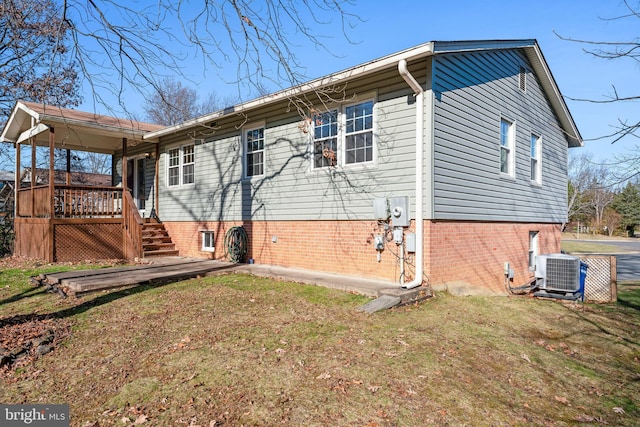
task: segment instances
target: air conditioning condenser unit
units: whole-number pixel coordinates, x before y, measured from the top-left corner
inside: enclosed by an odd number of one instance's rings
[[[539,290],[548,293],[578,294],[581,290],[580,281],[580,257],[564,254],[546,254],[536,256],[536,265],[535,269],[536,285]]]

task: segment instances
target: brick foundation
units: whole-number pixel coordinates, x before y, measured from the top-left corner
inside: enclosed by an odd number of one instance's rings
[[[504,263],[508,261],[515,274],[511,286],[520,286],[534,276],[528,265],[529,231],[538,231],[538,253],[560,253],[561,233],[559,224],[495,223],[455,221],[457,222],[425,222],[425,243],[426,260],[425,270],[429,272],[430,284],[440,284],[450,282],[464,282],[496,292],[505,292],[504,279]]]
[[[164,223],[181,256],[186,256],[224,259],[224,236],[228,229],[237,225],[243,225],[249,237],[249,257],[259,263],[395,281],[399,280],[401,270],[396,245],[388,241],[379,261],[373,244],[374,236],[385,232],[376,221],[253,221],[249,222],[168,222]],[[557,253],[560,249],[560,224],[537,224],[425,221],[425,273],[432,284],[452,282],[463,282],[495,292],[504,292],[503,262],[509,262],[516,273],[512,284],[517,287],[533,276],[528,267],[529,231],[539,231],[539,253]],[[201,231],[213,231],[215,235],[215,253],[201,252]],[[412,268],[413,253],[407,259],[407,281],[412,279]]]

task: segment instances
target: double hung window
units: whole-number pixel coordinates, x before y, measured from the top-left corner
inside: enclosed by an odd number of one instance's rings
[[[260,176],[264,174],[264,127],[250,129],[245,131],[245,165],[246,177]]]
[[[330,166],[336,166],[338,159],[338,110],[332,110],[327,112],[315,115],[313,118],[314,140],[314,168],[320,168]]]
[[[167,154],[168,161],[167,180],[167,185],[170,187],[193,184],[195,183],[195,149],[193,144],[190,144],[168,149]]]
[[[500,172],[507,175],[514,176],[514,123],[503,118],[500,122]]]
[[[332,166],[360,164],[374,161],[374,115],[373,110],[374,102],[370,100],[363,102],[346,106],[342,109],[335,109],[314,115],[312,119],[313,127],[313,168],[319,168]]]
[[[345,163],[348,164],[369,162],[373,161],[373,102],[369,101],[364,103],[346,107],[345,114]]]
[[[534,134],[531,134],[530,143],[530,178],[532,182],[540,184],[541,182],[541,163],[540,159],[541,155],[541,146],[540,137]]]

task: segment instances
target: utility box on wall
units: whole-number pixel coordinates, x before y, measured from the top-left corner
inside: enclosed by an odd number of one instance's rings
[[[393,197],[389,198],[389,207],[391,214],[392,225],[395,227],[409,227],[410,225],[409,196],[400,196],[398,197]]]
[[[376,219],[382,221],[386,221],[389,217],[388,203],[386,198],[375,198],[373,204],[374,211],[374,215]]]

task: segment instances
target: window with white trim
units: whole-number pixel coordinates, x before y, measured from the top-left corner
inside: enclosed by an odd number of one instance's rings
[[[529,268],[530,272],[535,270],[536,261],[536,257],[538,254],[538,239],[539,231],[529,231],[529,249],[528,254]]]
[[[195,181],[195,149],[194,145],[182,146],[182,185],[193,184]]]
[[[245,149],[244,153],[245,157],[245,177],[259,176],[264,174],[264,127],[260,127],[246,130],[244,134],[245,144]]]
[[[167,186],[170,187],[193,184],[195,183],[195,148],[193,144],[190,144],[167,149]]]
[[[313,162],[314,168],[320,168],[330,166],[336,166],[338,159],[338,110],[332,110],[324,113],[313,115],[314,143]]]
[[[500,122],[500,172],[510,176],[514,176],[514,135],[514,123],[506,119],[502,118]]]
[[[345,110],[345,163],[348,164],[369,162],[373,161],[373,101],[368,101],[363,103],[347,106]]]
[[[541,183],[541,138],[537,135],[531,133],[530,142],[530,178],[532,182],[539,184]]]
[[[313,168],[321,168],[333,166],[359,164],[374,161],[374,136],[373,129],[374,125],[373,100],[368,100],[360,103],[348,105],[341,109],[329,110],[323,113],[317,114],[312,117],[313,129]]]
[[[214,252],[215,250],[214,232],[212,231],[203,231],[201,232],[202,236],[202,245],[201,250],[205,252]]]

